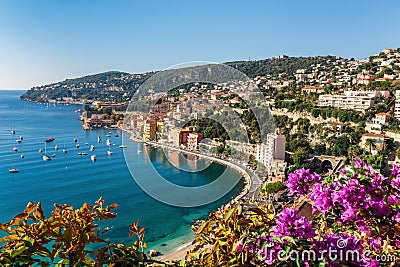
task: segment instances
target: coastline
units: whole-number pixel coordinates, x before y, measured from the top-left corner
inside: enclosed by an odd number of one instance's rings
[[[172,150],[191,155],[199,156],[200,157],[230,168],[239,173],[244,181],[244,186],[240,193],[234,198],[229,202],[224,204],[223,206],[228,204],[231,202],[236,202],[242,200],[246,197],[250,199],[254,199],[259,192],[259,186],[263,183],[259,182],[258,178],[252,171],[248,169],[244,166],[238,163],[234,163],[227,160],[199,153],[200,152],[189,151],[169,145],[152,141],[145,141],[134,138],[131,131],[127,129],[119,128],[129,134],[130,134],[129,140],[134,142],[145,143],[150,145],[154,147],[163,147]],[[168,253],[154,257],[154,259],[162,261],[177,261],[185,258],[187,252],[194,248],[193,240],[177,247],[172,248]]]
[[[252,179],[252,175],[249,170],[248,170],[243,166],[242,168],[239,164],[228,161],[227,160],[218,158],[192,151],[189,151],[172,146],[156,142],[150,141],[141,141],[143,142],[156,147],[163,147],[171,150],[180,152],[186,154],[198,156],[205,159],[212,161],[232,169],[239,173],[244,181],[244,186],[240,194],[230,201],[238,201],[250,193],[251,185],[254,184]]]

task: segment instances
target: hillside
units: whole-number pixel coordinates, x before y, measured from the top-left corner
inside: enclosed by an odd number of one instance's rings
[[[41,86],[33,87],[21,96],[21,99],[31,101],[45,102],[51,100],[68,97],[79,99],[95,100],[110,101],[115,102],[129,100],[133,95],[138,87],[149,77],[155,73],[133,74],[115,71],[108,72],[91,75],[73,79],[67,79],[61,82]],[[251,78],[258,76],[269,76],[276,77],[283,74],[289,78],[293,76],[297,69],[310,69],[312,65],[323,64],[327,64],[336,57],[330,56],[304,57],[288,57],[284,57],[252,61],[247,61],[227,62],[226,64],[243,72]]]

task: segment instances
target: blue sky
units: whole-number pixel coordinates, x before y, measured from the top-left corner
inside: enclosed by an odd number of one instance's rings
[[[222,62],[236,60],[261,59],[283,54],[293,56],[336,55],[347,57],[364,58],[389,47],[400,47],[400,1],[370,1],[348,0],[324,1],[320,0],[308,1],[244,1],[202,0],[194,1],[152,0],[148,1],[56,0],[21,1],[17,0],[0,0],[0,89],[28,89],[33,86],[109,70],[118,70],[136,73],[167,68],[172,65],[190,61],[205,61]]]

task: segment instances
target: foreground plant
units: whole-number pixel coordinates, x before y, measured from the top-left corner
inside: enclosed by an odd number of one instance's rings
[[[102,266],[106,264],[110,266],[137,266],[142,265],[145,259],[143,237],[144,239],[144,229],[139,229],[137,221],[130,225],[130,236],[137,235],[137,239],[131,247],[120,244],[114,244],[101,238],[100,235],[107,232],[109,228],[102,229],[98,227],[100,221],[116,218],[116,214],[112,212],[119,205],[104,206],[104,201],[101,197],[94,205],[82,204],[84,205],[75,211],[71,205],[56,205],[49,218],[45,218],[40,202],[36,204],[29,203],[24,211],[16,216],[10,221],[0,225],[0,231],[6,234],[0,240],[0,266],[50,266],[57,262],[57,266]],[[100,247],[97,251],[91,250],[88,245]]]
[[[285,209],[279,214],[273,227],[267,225],[261,230],[251,235],[242,236],[243,244],[237,245],[237,250],[255,253],[264,265],[283,266],[354,266],[398,266],[400,258],[400,167],[394,166],[390,177],[384,177],[369,166],[364,161],[357,159],[351,166],[336,173],[331,173],[324,178],[305,169],[301,169],[289,175],[286,184],[290,193],[302,196],[313,205],[313,214],[311,220],[301,217],[297,209]]]

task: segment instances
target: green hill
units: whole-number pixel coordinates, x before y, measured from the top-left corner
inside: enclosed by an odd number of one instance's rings
[[[113,71],[96,74],[73,79],[67,79],[61,82],[40,86],[33,87],[21,96],[23,100],[44,102],[61,98],[70,97],[80,99],[97,100],[118,102],[131,99],[136,90],[147,78],[151,76],[154,72],[139,74],[132,74],[124,72]],[[273,77],[285,73],[287,77],[291,77],[297,69],[307,69],[314,64],[325,64],[335,57],[331,56],[318,56],[316,57],[292,57],[276,58],[252,61],[245,61],[227,62],[226,64],[243,72],[248,76],[252,78],[258,76],[265,76],[269,75]]]

